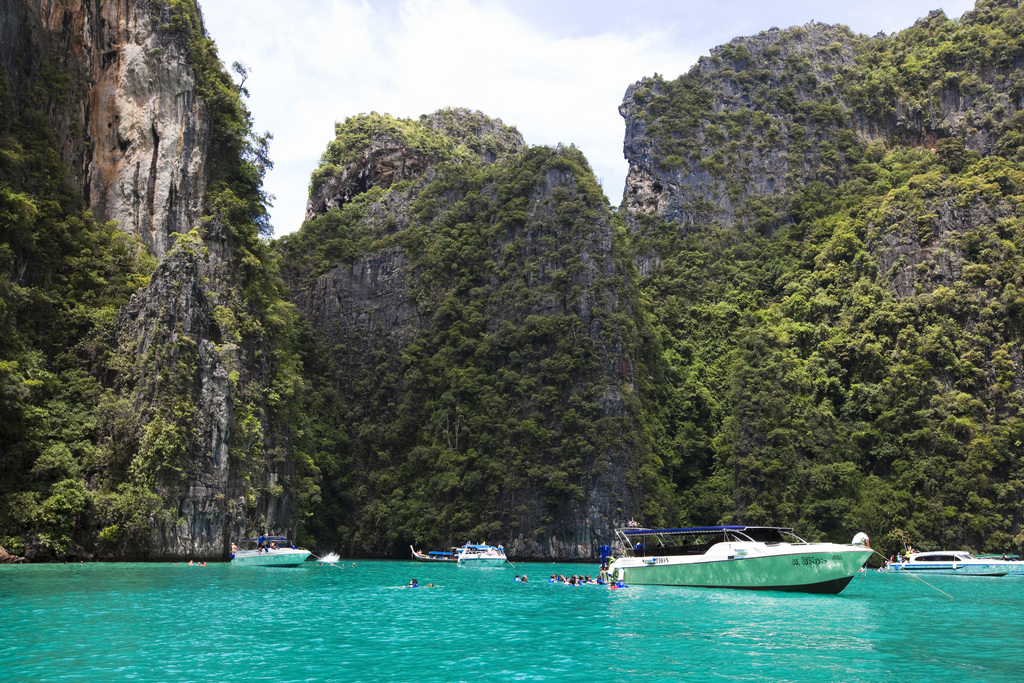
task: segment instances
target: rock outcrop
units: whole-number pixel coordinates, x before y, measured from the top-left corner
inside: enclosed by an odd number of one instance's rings
[[[811,24],[788,30],[773,29],[749,38],[738,38],[711,51],[710,57],[702,57],[689,73],[671,81],[655,74],[629,86],[619,110],[627,125],[623,152],[630,163],[623,204],[628,216],[648,214],[677,225],[683,234],[697,226],[718,222],[726,226],[747,218],[737,213],[748,198],[775,198],[835,170],[823,166],[821,144],[832,139],[845,122],[841,113],[821,116],[809,121],[801,105],[816,103],[836,93],[836,80],[844,68],[853,63],[856,36],[844,27]],[[796,136],[804,143],[795,155],[791,140]],[[641,270],[649,273],[649,264],[644,262],[640,261]],[[655,112],[673,112],[662,118]]]
[[[352,118],[336,125],[340,136],[324,153],[321,167],[314,176],[306,211],[307,221],[334,208],[339,208],[356,196],[373,187],[388,188],[401,181],[419,178],[430,168],[440,162],[468,154],[476,155],[489,164],[502,156],[525,146],[521,135],[513,128],[505,126],[500,119],[492,119],[481,113],[459,108],[441,110],[430,115],[423,115],[417,123],[401,122],[374,114]],[[340,134],[354,127],[357,133],[351,141]]]
[[[18,564],[26,561],[25,557],[9,554],[6,549],[0,546],[0,564]]]
[[[626,123],[624,151],[629,167],[623,204],[631,230],[646,237],[657,222],[671,223],[682,236],[705,225],[744,226],[768,233],[787,221],[788,198],[812,182],[834,186],[851,178],[857,146],[870,143],[934,149],[940,140],[960,140],[967,150],[988,156],[1005,147],[1012,122],[1023,104],[1016,81],[1024,56],[1006,55],[980,68],[947,56],[950,74],[940,90],[931,90],[924,102],[895,74],[886,94],[861,81],[854,68],[859,55],[893,42],[913,40],[948,21],[942,11],[934,11],[901,36],[860,37],[845,27],[814,23],[783,30],[775,28],[716,47],[685,75],[670,81],[656,74],[629,85],[619,110]],[[635,257],[642,274],[650,273],[662,256],[645,249]],[[985,9],[967,12],[961,22],[984,20]],[[903,273],[902,278],[914,280],[913,273]]]
[[[443,544],[462,543],[464,533],[483,528],[516,557],[581,559],[595,556],[597,545],[610,538],[639,493],[633,473],[643,455],[637,444],[616,439],[636,426],[634,340],[630,339],[634,303],[612,226],[612,216],[589,168],[576,149],[527,149],[517,133],[477,113],[446,110],[410,122],[381,119],[372,124],[379,134],[364,136],[365,150],[341,147],[369,122],[357,119],[338,126],[338,139],[323,157],[329,173],[316,172],[307,225],[284,241],[284,271],[295,302],[322,339],[326,384],[347,418],[330,429],[366,433],[364,443],[349,443],[345,478],[323,496],[346,501],[344,518],[326,509],[337,545],[355,553],[386,554],[407,548],[409,541]],[[449,377],[495,373],[495,363],[509,368],[488,402],[467,389],[445,388]],[[462,478],[450,461],[493,460],[487,471],[465,472],[472,487],[428,494],[438,477]],[[374,511],[381,500],[400,495],[407,499],[381,529]],[[363,245],[325,262],[317,253],[350,238]],[[385,478],[371,472],[385,452],[394,466]],[[409,538],[410,527],[437,526],[424,537]],[[436,471],[419,471],[417,462],[437,457]],[[435,152],[430,163],[422,153],[427,140]],[[565,376],[555,369],[571,362],[576,370]],[[395,424],[385,437],[375,425]],[[494,424],[494,435],[475,425]],[[600,423],[608,432],[590,430]]]
[[[116,359],[95,370],[117,396],[99,419],[98,438],[104,456],[86,477],[99,502],[94,523],[104,528],[81,535],[82,553],[110,559],[225,559],[231,542],[251,533],[296,533],[294,470],[286,428],[270,404],[268,387],[277,373],[267,327],[260,324],[273,283],[265,284],[257,304],[244,290],[261,284],[257,216],[218,213],[207,194],[213,171],[241,163],[242,144],[222,144],[238,135],[248,116],[208,44],[197,5],[146,0],[83,2],[70,1],[2,0],[0,7],[0,56],[15,102],[50,77],[65,90],[53,93],[46,113],[72,182],[77,184],[87,210],[129,234],[138,236],[160,263],[147,284],[119,314],[107,340]],[[239,190],[221,176],[218,192],[250,192],[259,202],[258,187]],[[220,110],[215,116],[201,93],[215,92]],[[52,550],[27,544],[40,560]],[[234,116],[226,131],[223,116]]]
[[[184,40],[166,27],[171,15],[165,4],[145,1],[87,3],[68,1],[46,2],[22,0],[27,9],[19,11],[35,36],[34,45],[22,53],[17,70],[31,74],[48,56],[57,55],[82,91],[72,122],[64,123],[63,145],[73,172],[80,179],[88,205],[103,220],[116,220],[123,231],[139,235],[160,259],[173,243],[172,233],[186,233],[196,224],[202,212],[209,120],[202,101],[196,94],[196,78],[188,63]]]

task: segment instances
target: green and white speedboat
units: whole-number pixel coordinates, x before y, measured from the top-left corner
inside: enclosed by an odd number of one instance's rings
[[[873,551],[861,545],[826,543],[809,543],[796,536],[791,528],[743,526],[716,526],[710,527],[663,529],[630,528],[618,529],[617,534],[628,555],[609,561],[607,572],[612,581],[635,585],[655,585],[764,590],[835,594],[840,593],[864,565]]]
[[[245,539],[241,541],[243,548],[232,547],[231,566],[252,567],[297,567],[302,565],[311,553],[303,548],[296,548],[286,537],[270,537],[262,536],[255,539]]]

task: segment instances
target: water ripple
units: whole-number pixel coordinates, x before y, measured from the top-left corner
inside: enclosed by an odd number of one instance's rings
[[[622,680],[639,676],[646,682],[706,678],[734,681],[869,681],[901,671],[921,679],[1019,680],[1019,647],[1024,631],[1016,617],[1024,606],[1023,578],[974,580],[952,577],[936,586],[955,598],[899,576],[867,574],[838,596],[826,596],[658,587],[634,587],[616,592],[594,586],[569,587],[540,581],[514,583],[512,570],[476,570],[398,562],[365,562],[343,568],[312,565],[294,569],[238,569],[222,564],[197,567],[184,564],[109,564],[0,567],[0,595],[6,608],[0,631],[5,680],[275,680],[362,680],[473,681],[497,678],[518,681]],[[519,572],[578,574],[579,565],[519,565]],[[421,588],[404,587],[415,576]]]

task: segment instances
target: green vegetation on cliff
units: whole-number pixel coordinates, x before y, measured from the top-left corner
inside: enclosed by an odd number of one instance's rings
[[[267,196],[262,188],[269,135],[255,135],[238,87],[224,70],[212,41],[203,33],[195,1],[159,0],[147,5],[160,40],[181,42],[209,120],[207,177],[195,180],[207,188],[203,217],[190,233],[181,235],[160,266],[137,239],[92,217],[62,157],[58,131],[65,131],[75,145],[88,148],[77,110],[86,88],[76,54],[53,50],[32,74],[29,92],[10,93],[6,73],[0,73],[0,506],[0,545],[42,559],[99,552],[101,556],[137,558],[160,546],[156,526],[183,526],[186,493],[210,467],[211,451],[202,413],[211,388],[209,346],[223,365],[230,421],[222,433],[237,488],[247,487],[242,503],[220,496],[215,502],[229,522],[247,512],[253,531],[263,531],[256,502],[286,500],[304,500],[316,492],[312,462],[288,448],[287,423],[294,420],[302,379],[295,343],[297,313],[285,301],[274,254],[268,248]],[[211,544],[226,548],[226,533],[220,529]]]
[[[619,385],[621,356],[609,350],[636,345],[633,319],[619,302],[622,272],[601,262],[612,255],[596,243],[613,238],[610,210],[586,160],[575,148],[532,148],[489,165],[469,157],[436,166],[429,178],[367,191],[349,203],[306,222],[301,231],[280,240],[288,280],[296,292],[320,292],[334,276],[354,269],[398,272],[396,280],[352,285],[386,288],[395,303],[387,310],[374,310],[372,302],[346,302],[342,308],[360,310],[362,315],[322,309],[306,298],[305,313],[317,322],[304,361],[315,388],[309,407],[315,461],[323,474],[323,502],[305,528],[319,542],[357,552],[407,552],[408,543],[440,544],[521,535],[528,551],[551,535],[569,535],[577,509],[596,495],[627,497],[625,483],[612,481],[612,471],[628,471],[632,487],[642,487],[635,473],[645,456],[639,440],[635,400],[625,395],[624,405],[610,409],[602,404],[609,385]],[[339,146],[359,134],[365,120],[356,117],[338,126]],[[424,120],[387,123],[408,133],[425,126]],[[336,294],[344,301],[357,295],[340,287]]]
[[[34,537],[41,544],[63,549],[78,535],[94,500],[86,485],[102,456],[102,444],[98,443],[98,408],[114,400],[100,379],[113,371],[110,338],[119,308],[147,281],[156,263],[141,243],[82,210],[82,198],[72,190],[49,122],[43,114],[54,99],[67,96],[67,81],[53,64],[46,64],[21,106],[16,108],[5,73],[0,70],[0,544],[14,552],[24,551],[25,539]]]
[[[634,517],[644,524],[793,524],[807,537],[841,540],[864,528],[883,549],[957,547],[1003,552],[1024,547],[1024,373],[1024,112],[1024,11],[1008,0],[983,0],[960,22],[935,12],[900,34],[870,38],[819,23],[731,41],[675,81],[650,77],[633,86],[623,106],[632,179],[621,211],[610,210],[582,153],[572,147],[526,147],[517,131],[474,111],[446,110],[412,120],[369,113],[339,123],[311,183],[312,218],[294,235],[269,243],[264,178],[269,135],[255,135],[238,85],[225,73],[192,0],[154,0],[152,19],[184,47],[211,124],[205,216],[158,267],[139,242],[84,212],[59,151],[54,118],[79,96],[73,75],[58,59],[42,64],[28,93],[15,98],[0,73],[0,545],[65,552],[77,542],[118,557],[142,555],[156,525],[186,527],[178,515],[224,445],[231,481],[203,514],[222,525],[206,535],[300,519],[302,541],[351,553],[404,554],[406,545],[501,540],[523,555],[581,557],[610,539],[610,526]],[[211,444],[203,404],[223,391],[223,444]]]
[[[636,213],[630,218],[637,254],[655,254],[661,265],[639,283],[661,345],[663,381],[655,383],[649,408],[656,417],[655,448],[678,492],[678,523],[737,522],[795,524],[810,535],[840,539],[863,527],[893,552],[909,539],[918,547],[961,547],[1000,552],[1024,546],[1022,510],[1022,307],[1024,167],[1018,157],[1017,68],[1024,43],[1024,17],[1014,2],[983,2],[961,23],[936,13],[896,36],[870,39],[815,26],[735,42],[674,83],[649,82],[639,90],[638,113],[652,132],[659,178],[670,186],[672,168],[703,168],[724,176],[735,221],[720,211],[722,195],[706,197],[675,184],[675,201],[696,223],[682,226],[657,213]],[[733,93],[738,75],[761,64],[775,70],[775,83],[797,83],[790,98],[766,98],[758,113],[737,103],[715,110],[711,105],[726,82]],[[682,147],[672,131],[722,131],[710,155]],[[835,45],[806,56],[796,47],[825,40]],[[771,173],[782,193],[764,194]],[[779,131],[773,151],[763,131]],[[869,145],[864,131],[882,138]]]

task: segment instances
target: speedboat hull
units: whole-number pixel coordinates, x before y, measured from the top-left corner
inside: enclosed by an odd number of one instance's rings
[[[824,543],[818,543],[769,547],[759,544],[724,543],[705,554],[697,556],[668,556],[632,557],[616,560],[609,569],[613,579],[633,585],[655,585],[836,594],[843,590],[866,562],[872,551],[861,547]]]
[[[926,567],[918,566],[906,566],[898,564],[891,564],[886,570],[891,571],[917,574],[940,575],[974,576],[983,577],[996,577],[1005,576],[1010,573],[1010,569],[1003,567],[992,567],[984,565],[976,566],[953,565],[943,566],[930,566]]]
[[[488,568],[489,567],[503,567],[507,561],[504,555],[499,557],[467,557],[458,559],[458,565],[464,567]]]
[[[309,550],[288,548],[286,549],[272,549],[262,552],[243,550],[234,552],[231,559],[232,566],[247,567],[297,567],[302,565],[310,555]]]

